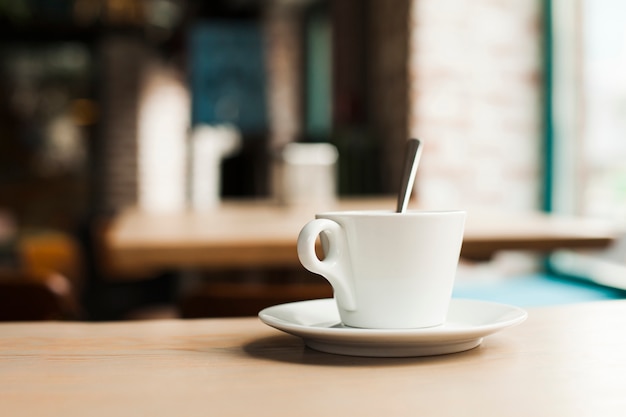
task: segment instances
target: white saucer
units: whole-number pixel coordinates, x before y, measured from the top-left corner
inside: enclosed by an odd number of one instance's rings
[[[318,299],[284,304],[266,308],[259,313],[259,317],[264,323],[287,333],[302,337],[306,345],[315,350],[331,353],[355,356],[388,357],[404,357],[438,355],[460,352],[479,346],[485,336],[522,322],[527,318],[527,312],[520,308],[497,303],[474,300],[452,299],[446,323],[437,327],[414,329],[364,329],[347,327],[341,324],[334,299]]]

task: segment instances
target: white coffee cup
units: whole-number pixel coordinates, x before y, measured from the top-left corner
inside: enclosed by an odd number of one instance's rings
[[[390,211],[348,211],[319,214],[302,229],[298,238],[298,255],[303,266],[310,271],[321,275],[331,283],[342,322],[347,326],[362,328],[419,328],[436,326],[444,323],[450,301],[463,238],[465,211],[409,211],[405,213],[397,213]],[[322,261],[316,256],[315,246],[319,235],[325,256]]]

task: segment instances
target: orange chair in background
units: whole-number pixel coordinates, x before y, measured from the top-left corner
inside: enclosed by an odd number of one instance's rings
[[[12,249],[15,259],[12,263],[0,266],[0,321],[52,320],[80,319],[81,310],[77,295],[82,283],[81,253],[77,242],[70,236],[61,232],[49,231],[15,235]]]

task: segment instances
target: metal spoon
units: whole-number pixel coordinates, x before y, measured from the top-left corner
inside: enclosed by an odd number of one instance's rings
[[[422,147],[419,139],[412,138],[407,141],[405,161],[399,195],[398,196],[396,213],[402,213],[406,212],[407,207],[413,187],[415,176],[421,155]]]

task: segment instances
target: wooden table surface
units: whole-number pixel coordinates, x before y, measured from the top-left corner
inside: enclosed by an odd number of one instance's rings
[[[326,209],[394,209],[394,201],[390,198],[372,199],[345,199],[328,208],[282,206],[266,201],[227,201],[214,209],[201,212],[151,213],[135,210],[124,211],[113,220],[104,237],[104,245],[110,265],[118,271],[146,271],[165,268],[197,267],[201,268],[255,266],[299,266],[296,250],[296,242],[299,231],[317,212]],[[487,212],[483,210],[469,210],[461,256],[471,259],[488,259],[499,250],[520,250],[547,251],[565,248],[595,248],[608,246],[614,239],[617,232],[611,225],[591,219],[559,217],[537,212],[515,213]]]
[[[371,358],[340,356],[318,352],[305,347],[300,339],[266,326],[256,318],[103,323],[0,323],[0,416],[60,416],[64,417],[105,416],[308,416],[524,416],[623,416],[626,408],[626,301],[608,301],[555,307],[530,309],[528,321],[487,337],[479,347],[463,353],[423,358]]]

